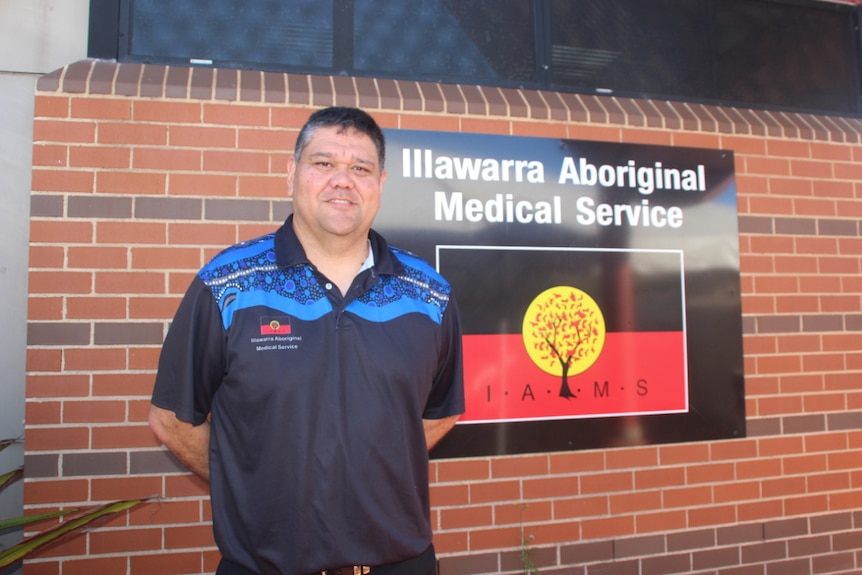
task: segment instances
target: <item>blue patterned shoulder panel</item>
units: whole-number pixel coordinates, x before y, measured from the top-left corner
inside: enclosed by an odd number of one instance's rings
[[[225,329],[230,327],[235,311],[259,305],[279,310],[299,318],[310,320],[317,319],[332,309],[325,295],[324,290],[307,266],[299,266],[283,269],[277,267],[273,233],[268,235],[232,246],[215,256],[197,275],[211,291],[218,304]]]
[[[375,286],[360,297],[348,307],[351,311],[371,321],[386,321],[410,313],[422,313],[439,325],[450,300],[451,286],[429,264],[411,253],[397,248],[389,247],[402,264],[403,270],[399,275],[382,275]]]

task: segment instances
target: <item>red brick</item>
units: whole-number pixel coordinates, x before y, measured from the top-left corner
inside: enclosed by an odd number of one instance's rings
[[[202,479],[190,473],[183,475],[170,475],[165,477],[165,485],[164,496],[169,498],[186,497],[197,497],[209,495],[209,487]]]
[[[160,145],[166,145],[168,129],[167,125],[152,124],[120,123],[103,122],[98,124],[97,142],[102,144],[147,146]]]
[[[601,471],[605,469],[605,461],[604,452],[600,451],[590,451],[586,452],[571,452],[555,453],[550,455],[550,472],[553,474],[559,474],[580,473],[592,471]]]
[[[216,246],[223,248],[237,242],[237,227],[233,224],[203,223],[168,223],[168,244],[173,245],[191,245],[195,246],[206,245]]]
[[[68,268],[114,268],[125,269],[128,265],[128,249],[123,247],[79,246],[73,246],[68,249]]]
[[[217,148],[237,148],[237,129],[230,127],[194,126],[171,125],[169,137],[169,143],[171,147]]]
[[[103,478],[95,477],[91,479],[92,500],[97,501],[106,501],[121,500],[133,498],[145,498],[160,492],[162,482],[160,477],[149,477],[145,476],[137,477],[132,476],[119,478]]]
[[[822,511],[824,509],[829,509],[829,496],[824,495],[818,495],[794,497],[789,497],[785,498],[784,505],[785,512],[787,516],[812,514]]]
[[[726,483],[713,486],[713,501],[716,503],[725,503],[759,499],[760,495],[760,483],[757,481],[733,481]]]
[[[140,506],[129,511],[129,524],[136,526],[182,524],[196,523],[202,520],[200,509],[202,503],[192,500],[181,500],[171,501],[165,500],[153,505]]]
[[[238,181],[240,197],[258,197],[284,199],[287,197],[287,181],[285,176],[281,175],[264,176],[250,175],[240,175]]]
[[[42,320],[61,319],[63,316],[63,297],[53,297],[49,296],[45,297],[34,296],[29,298],[28,303],[28,319],[33,320]]]
[[[64,118],[69,116],[69,106],[70,98],[63,96],[55,96],[37,95],[34,102],[34,115],[36,118],[45,117]]]
[[[169,319],[173,317],[180,302],[180,298],[174,296],[164,297],[158,296],[144,297],[133,297],[129,297],[128,308],[129,319]]]
[[[24,498],[28,505],[35,505],[56,504],[65,505],[72,503],[87,501],[89,489],[87,479],[76,479],[72,480],[30,481],[24,483]]]
[[[292,134],[280,129],[247,129],[243,128],[238,130],[238,148],[252,150],[276,151],[280,150],[285,151],[293,151],[296,137]],[[211,144],[206,147],[213,147]]]
[[[151,122],[173,124],[177,123],[186,124],[199,124],[202,119],[202,104],[195,102],[134,100],[133,105],[133,120],[139,122]]]
[[[65,369],[69,371],[97,371],[120,370],[126,368],[126,352],[125,348],[65,348],[64,354]]]
[[[127,569],[128,559],[125,557],[91,557],[84,559],[68,560],[63,562],[63,575],[91,575],[95,573],[124,573]],[[96,534],[91,534],[90,539],[92,540]]]
[[[469,527],[476,527],[489,525],[493,525],[493,509],[490,505],[474,506],[467,507],[458,507],[440,510],[440,526],[444,529],[463,529]]]
[[[488,529],[475,530],[470,533],[470,550],[475,551],[504,548],[519,545],[521,534],[520,528],[516,527],[507,526],[505,527],[496,527]]]
[[[505,480],[503,481],[477,482],[469,485],[469,492],[465,491],[464,494],[469,493],[469,502],[473,504],[518,500],[521,496],[521,484],[520,480]],[[460,485],[446,486],[446,488],[452,489],[456,489],[459,494],[461,493]],[[442,488],[445,486],[436,486]]]
[[[617,516],[608,518],[592,519],[584,519],[581,523],[581,535],[584,540],[609,538],[614,537],[621,537],[634,534],[635,532],[633,516]]]
[[[63,247],[59,246],[53,246],[31,245],[29,251],[29,265],[30,269],[47,268],[55,269],[64,267],[65,261],[65,251]]]
[[[712,503],[712,489],[708,486],[700,486],[696,487],[687,487],[666,489],[663,494],[664,509],[707,505]]]
[[[527,478],[523,479],[523,496],[527,499],[536,499],[544,497],[571,497],[580,494],[578,478],[576,476],[564,477],[555,476],[544,478]]]
[[[449,482],[490,479],[490,464],[488,460],[481,459],[458,461],[460,460],[442,461],[437,463],[437,481],[442,482]]]
[[[471,492],[478,492],[473,497],[474,502],[483,503],[498,500],[495,496],[497,493],[497,489],[483,489],[484,484],[469,486],[465,484],[459,484],[457,485],[431,485],[430,492],[431,506],[434,507],[462,505],[466,505],[471,502]],[[507,482],[502,485],[508,486],[512,482]]]
[[[186,526],[166,527],[164,531],[165,549],[198,548],[215,546],[212,529],[211,525],[192,525]]]
[[[662,508],[662,495],[661,491],[655,490],[648,491],[640,490],[641,491],[612,495],[610,498],[610,511],[611,515],[619,515],[623,514],[657,510]]]
[[[610,505],[609,496],[596,496],[594,497],[585,497],[570,499],[558,498],[553,501],[553,515],[555,519],[578,518],[605,516],[609,514]]]
[[[160,446],[160,442],[155,437],[151,430],[148,426],[139,425],[131,426],[94,427],[92,430],[92,449],[116,449],[154,447]]]
[[[31,186],[33,191],[42,192],[93,193],[95,177],[92,171],[58,170],[47,170],[33,169],[31,176]],[[55,222],[61,224],[65,222]]]
[[[165,195],[167,189],[167,178],[165,174],[155,173],[139,173],[132,171],[104,171],[97,174],[96,191],[100,193],[115,194]]]
[[[114,243],[125,245],[142,244],[166,244],[166,224],[153,222],[118,222],[102,221],[97,223],[96,234],[96,241],[101,244]]]
[[[78,144],[87,144],[95,142],[96,125],[92,122],[36,119],[33,124],[33,141],[37,143],[40,142],[63,143]]]
[[[177,575],[193,573],[200,573],[202,568],[202,558],[200,552],[169,553],[165,552],[157,554],[134,555],[130,557],[130,575]]]
[[[84,294],[92,292],[93,276],[92,272],[77,272],[55,271],[45,272],[35,271],[31,271],[29,275],[29,290],[31,294]]]
[[[629,490],[633,489],[633,484],[634,474],[631,472],[617,472],[613,473],[605,473],[585,475],[580,477],[581,492],[585,494],[600,493]]]
[[[35,375],[31,373],[27,378],[27,387],[26,394],[28,399],[61,399],[67,397],[85,397],[89,395],[90,385],[90,375],[65,374],[61,375]],[[62,352],[58,350],[56,355],[60,356]]]
[[[531,455],[493,459],[491,461],[491,473],[493,478],[531,476],[547,474],[549,464],[547,455]]]
[[[25,420],[28,426],[41,425],[55,425],[61,423],[61,403],[57,401],[42,402],[28,401],[25,405]]]
[[[169,194],[179,196],[194,196],[211,197],[215,196],[230,197],[237,195],[237,176],[230,174],[207,174],[171,174],[168,186]]]
[[[66,298],[66,317],[69,319],[125,319],[127,315],[126,309],[127,305],[126,298],[118,297],[107,297],[92,296],[88,297],[70,297]]]
[[[75,146],[70,149],[70,166],[75,167],[98,168],[100,169],[111,168],[121,169],[130,167],[131,153],[130,149],[126,148],[103,146]]]
[[[30,224],[30,240],[34,243],[91,243],[93,240],[93,224],[88,222],[54,221],[32,220]]]
[[[734,523],[736,520],[735,506],[731,505],[722,506],[716,505],[711,507],[701,508],[696,508],[688,510],[688,523],[689,527],[700,527]]]
[[[202,151],[187,149],[161,148],[136,148],[134,157],[133,168],[137,170],[191,171],[199,171],[202,167]]]
[[[68,147],[61,145],[37,144],[33,146],[33,166],[58,167],[63,167],[67,166],[67,161]]]
[[[131,249],[132,263],[132,269],[148,269],[152,270],[161,269],[199,269],[203,264],[200,250],[196,248],[160,247],[138,247]]]
[[[608,451],[606,455],[606,464],[608,469],[626,469],[640,467],[655,467],[658,463],[658,452],[657,448],[651,447],[646,448],[626,449],[620,449]]]
[[[205,123],[214,124],[244,126],[259,126],[264,127],[269,125],[269,110],[264,107],[259,107],[241,106],[230,104],[205,104],[203,108],[204,119]]]
[[[256,173],[267,173],[269,168],[269,156],[265,153],[255,152],[233,151],[205,150],[203,156],[203,171],[208,172]]]
[[[129,348],[129,369],[134,370],[155,370],[158,362],[160,351],[160,346],[155,346],[151,348]]]
[[[125,420],[126,416],[126,402],[118,401],[101,400],[103,401],[65,401],[63,411],[63,422],[67,424],[72,423],[102,423],[121,422]]]
[[[150,396],[154,380],[154,373],[113,373],[111,374],[93,374],[92,379],[92,397],[105,396]]]
[[[494,506],[494,522],[497,525],[516,524],[521,524],[543,522],[548,522],[554,520],[553,511],[553,501],[543,500],[545,501],[534,501],[506,502]]]
[[[156,551],[162,548],[162,529],[145,529],[103,530],[96,530],[90,533],[90,554],[103,554],[118,553],[127,554],[134,551]],[[109,571],[102,571],[102,573],[109,573]],[[86,575],[92,575],[95,571]]]
[[[636,516],[636,532],[640,534],[645,533],[665,532],[684,529],[687,525],[687,519],[685,511],[677,510],[672,511],[662,511],[651,513],[640,514]]]
[[[130,272],[108,271],[96,272],[95,281],[95,292],[101,294],[165,294],[165,279],[164,274],[153,272],[142,272],[134,271]]]
[[[699,444],[683,444],[665,446],[659,447],[660,465],[672,465],[707,461],[709,457],[709,446],[704,443]]]
[[[131,112],[132,102],[127,99],[111,99],[94,97],[92,96],[85,97],[73,98],[71,106],[72,113],[72,117],[78,118],[99,119],[126,120],[131,118]]]

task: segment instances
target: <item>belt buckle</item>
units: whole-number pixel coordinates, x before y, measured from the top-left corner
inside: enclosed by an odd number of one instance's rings
[[[346,567],[322,571],[320,575],[367,575],[371,573],[371,567],[367,566],[352,566]]]

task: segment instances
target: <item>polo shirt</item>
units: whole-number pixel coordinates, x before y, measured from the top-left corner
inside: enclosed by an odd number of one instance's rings
[[[152,402],[196,426],[210,418],[210,483],[215,539],[225,559],[263,575],[301,575],[346,565],[381,565],[420,555],[431,543],[427,450],[422,420],[444,418],[464,411],[460,322],[449,284],[429,264],[408,252],[390,246],[373,229],[368,236],[374,265],[360,272],[343,296],[308,260],[292,229],[292,216],[274,233],[227,248],[198,272],[184,297],[164,342]]]

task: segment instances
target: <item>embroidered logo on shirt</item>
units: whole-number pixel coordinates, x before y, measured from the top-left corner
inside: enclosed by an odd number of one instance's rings
[[[275,317],[271,316],[262,316],[260,319],[260,334],[263,335],[275,335],[273,334],[285,335],[291,334],[290,318],[286,316],[279,316]]]

